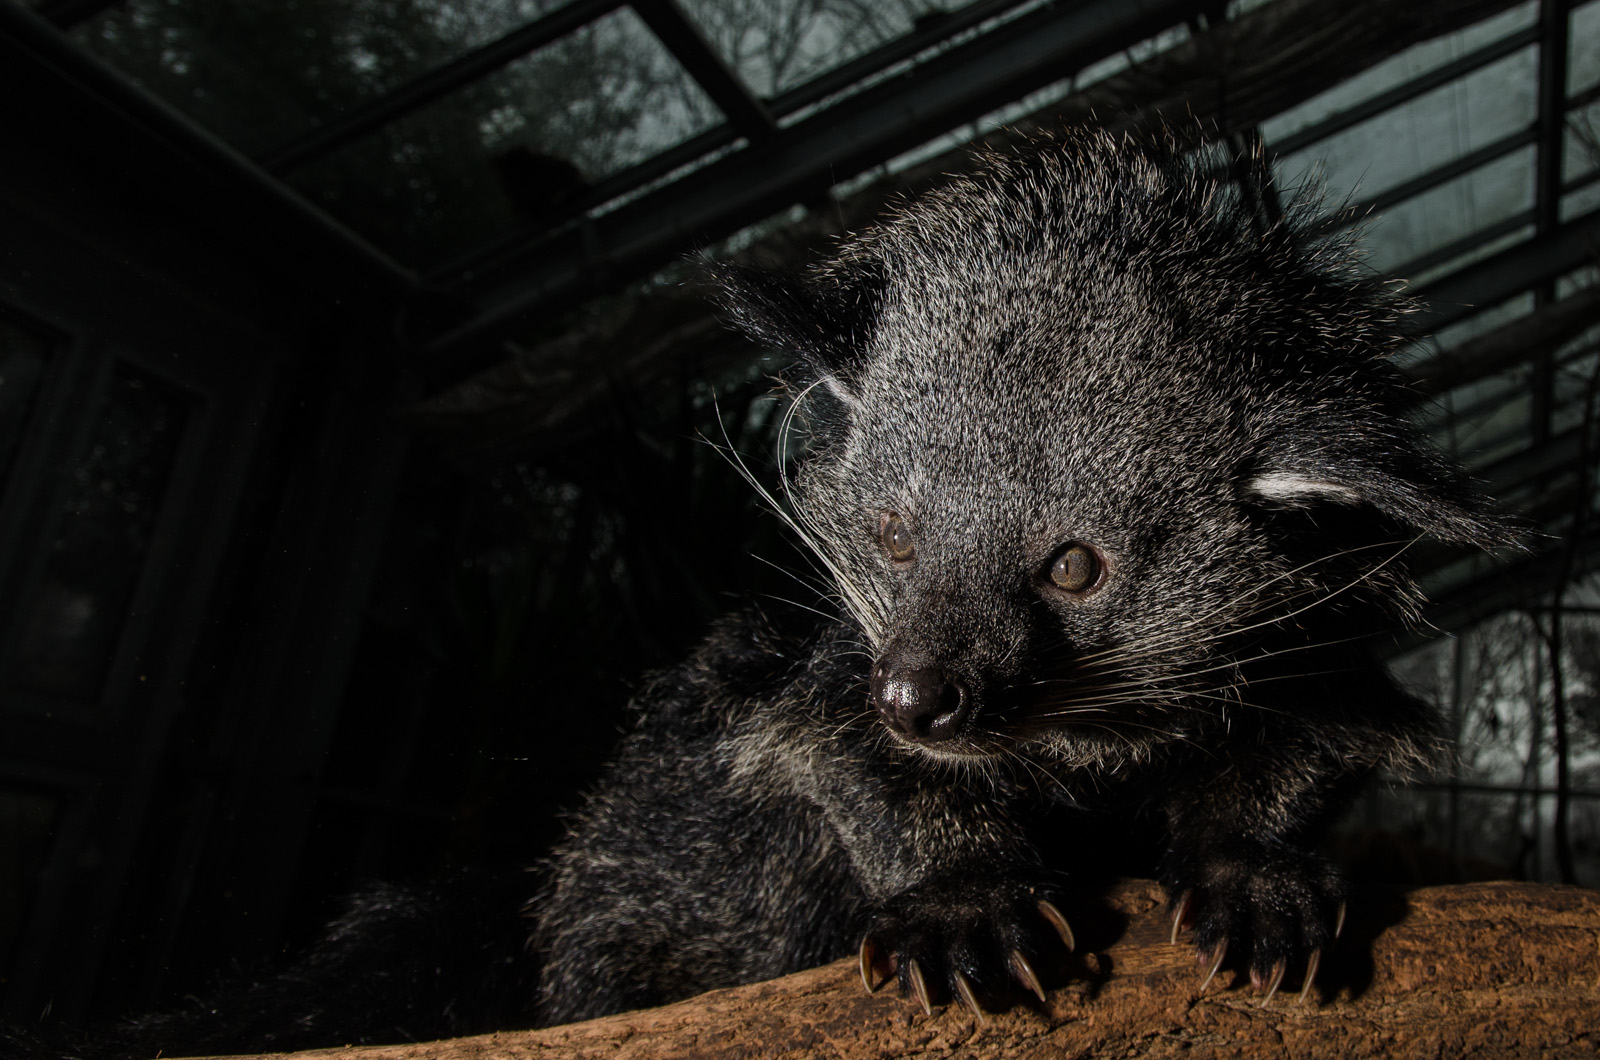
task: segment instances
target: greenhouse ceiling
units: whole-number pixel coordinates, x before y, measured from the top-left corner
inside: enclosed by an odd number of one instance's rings
[[[588,360],[604,365],[609,347],[639,346],[639,334],[568,320],[573,305],[621,291],[666,302],[686,296],[650,282],[705,248],[792,256],[964,163],[973,143],[995,145],[1088,118],[1126,127],[1162,118],[1205,130],[1240,151],[1262,146],[1276,156],[1282,196],[1319,181],[1330,231],[1359,224],[1372,268],[1411,282],[1419,341],[1408,362],[1434,433],[1555,540],[1592,504],[1587,433],[1597,368],[1591,272],[1600,229],[1600,1],[1414,0],[696,0],[338,0],[218,4],[201,0],[0,0],[0,67],[49,66],[73,92],[103,100],[126,128],[236,191],[252,204],[261,247],[324,248],[332,283],[348,265],[413,304],[402,338],[436,392],[517,359],[524,366],[583,328]],[[1431,588],[1465,619],[1521,602],[1590,554],[1575,545],[1570,555],[1484,563],[1433,556]],[[580,421],[583,405],[529,384],[528,402],[545,406],[534,420],[557,432]],[[682,323],[708,310],[675,310],[683,334],[705,334]]]

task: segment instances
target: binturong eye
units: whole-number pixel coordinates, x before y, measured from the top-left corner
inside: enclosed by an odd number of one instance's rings
[[[914,559],[916,551],[912,536],[902,517],[893,512],[884,514],[880,522],[879,540],[894,561],[904,563]]]
[[[1098,554],[1092,547],[1076,542],[1064,548],[1056,557],[1049,571],[1050,580],[1055,586],[1068,592],[1079,593],[1095,588],[1101,579],[1104,566]]]

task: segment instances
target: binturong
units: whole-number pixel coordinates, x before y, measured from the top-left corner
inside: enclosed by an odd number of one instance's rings
[[[980,163],[975,171],[905,206],[797,278],[723,266],[718,275],[726,315],[757,342],[796,356],[791,428],[805,438],[805,456],[773,500],[813,555],[827,588],[815,606],[759,605],[725,621],[683,668],[659,675],[637,696],[638,724],[555,856],[537,909],[543,1018],[563,1022],[762,978],[857,952],[869,990],[892,976],[917,1003],[999,1008],[1037,993],[1072,941],[1064,895],[1125,851],[1102,848],[1107,835],[1151,835],[1152,864],[1205,973],[1233,965],[1269,1000],[1282,987],[1307,995],[1344,918],[1345,883],[1316,848],[1364,778],[1421,764],[1434,746],[1431,710],[1398,688],[1369,651],[1370,634],[1416,620],[1423,601],[1406,562],[1419,537],[1490,549],[1513,536],[1457,467],[1428,445],[1405,415],[1412,398],[1389,358],[1404,347],[1403,303],[1358,264],[1348,240],[1313,238],[1298,208],[1266,214],[1271,169],[1257,157],[1240,169],[1186,153],[1171,133],[1148,139],[1077,130]]]
[[[1312,239],[1295,208],[1272,213],[1266,161],[1231,166],[1185,152],[1172,134],[1142,140],[1080,130],[981,161],[976,171],[907,205],[797,278],[722,266],[717,272],[725,313],[759,343],[794,354],[789,430],[806,443],[799,465],[770,498],[816,561],[815,598],[754,604],[722,621],[684,665],[652,676],[635,697],[636,723],[548,862],[531,904],[527,875],[362,893],[319,946],[285,973],[59,1045],[31,1028],[0,1029],[5,1056],[133,1059],[441,1037],[592,1017],[778,975],[856,953],[869,990],[893,979],[924,1008],[957,1001],[979,1011],[1020,1003],[1075,972],[1069,917],[1114,872],[1156,871],[1170,898],[1174,938],[1193,946],[1206,979],[1225,966],[1245,972],[1268,1001],[1283,988],[1308,997],[1342,920],[1346,885],[1317,847],[1365,778],[1424,763],[1435,742],[1431,710],[1398,688],[1369,651],[1373,634],[1417,620],[1422,601],[1407,564],[1420,537],[1487,549],[1510,541],[1510,528],[1405,418],[1412,399],[1389,358],[1403,347],[1403,303],[1359,267],[1347,242]]]

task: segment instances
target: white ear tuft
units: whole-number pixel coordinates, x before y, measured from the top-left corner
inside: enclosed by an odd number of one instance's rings
[[[858,404],[858,398],[841,378],[833,373],[825,372],[820,377],[817,383],[848,409],[854,412]]]
[[[1365,499],[1357,490],[1329,480],[1292,472],[1277,471],[1259,474],[1246,484],[1247,491],[1262,500],[1287,506],[1299,506],[1314,502],[1333,502],[1353,505],[1363,503]]]

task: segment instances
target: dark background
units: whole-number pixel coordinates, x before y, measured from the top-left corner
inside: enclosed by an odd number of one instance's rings
[[[1285,203],[1313,163],[1330,186],[1319,222],[1333,232],[1367,220],[1371,268],[1414,280],[1418,347],[1407,359],[1427,427],[1545,535],[1494,562],[1423,550],[1433,627],[1392,643],[1398,668],[1450,718],[1460,759],[1434,779],[1376,793],[1357,811],[1349,844],[1412,879],[1475,873],[1600,880],[1600,750],[1591,505],[1597,314],[1593,280],[1597,4],[1369,0],[1241,2],[741,0],[515,3],[0,0],[0,977],[8,1016],[79,1019],[159,1003],[234,969],[264,967],[310,939],[361,881],[535,863],[624,724],[624,702],[644,672],[678,659],[715,616],[751,594],[813,600],[817,575],[760,508],[731,456],[770,486],[778,476],[779,358],[727,333],[708,306],[695,263],[718,256],[795,269],[892,202],[969,163],[971,150],[1088,119],[1128,128],[1167,118],[1233,154],[1262,147],[1279,155]]]

